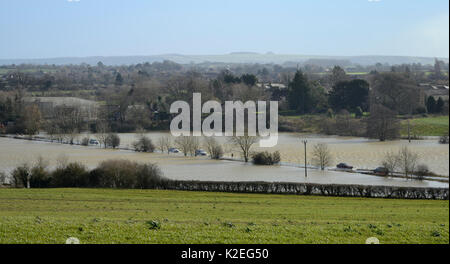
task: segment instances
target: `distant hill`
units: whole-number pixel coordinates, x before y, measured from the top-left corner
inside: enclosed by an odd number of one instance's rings
[[[114,56],[102,57],[98,56],[90,57],[68,57],[54,58],[32,59],[0,59],[0,65],[23,64],[53,64],[58,65],[79,64],[84,63],[94,65],[100,61],[107,65],[128,65],[148,62],[150,63],[160,61],[169,60],[180,64],[201,63],[209,62],[214,63],[259,63],[263,64],[268,63],[280,64],[290,63],[288,64],[296,63],[301,64],[308,63],[320,65],[336,64],[346,66],[358,64],[363,65],[372,65],[378,63],[394,65],[408,63],[434,64],[435,58],[427,57],[388,56],[321,56],[299,55],[280,54],[268,53],[263,54],[248,52],[235,52],[230,54],[218,55],[192,55],[172,54],[145,56]],[[449,58],[438,58],[448,63]]]

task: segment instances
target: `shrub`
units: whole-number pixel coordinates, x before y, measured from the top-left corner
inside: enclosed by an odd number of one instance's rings
[[[112,134],[108,134],[105,141],[105,145],[114,149],[118,147],[120,144],[120,139],[119,135],[115,133],[110,133]]]
[[[30,176],[30,187],[33,188],[46,188],[50,187],[52,179],[51,174],[42,166],[37,165],[32,168],[31,167]]]
[[[29,182],[30,171],[29,167],[25,164],[14,169],[11,175],[12,177],[13,183],[12,183],[14,187],[18,188],[27,187]]]
[[[64,167],[57,168],[52,174],[52,187],[60,187],[64,188],[71,187],[89,187],[89,175],[87,170],[85,166],[79,163],[70,163]]]
[[[155,148],[151,139],[145,136],[141,136],[137,141],[133,143],[133,148],[134,146],[135,151],[140,152],[154,152]]]
[[[81,145],[84,146],[88,146],[89,144],[89,142],[90,138],[88,137],[84,137],[81,141]]]
[[[164,184],[165,181],[159,168],[156,164],[138,164],[138,163],[126,160],[110,160],[102,162],[95,170],[90,172],[90,182],[93,187],[116,188],[136,188],[143,189],[156,188]]]
[[[154,230],[158,230],[162,227],[161,226],[160,222],[156,220],[151,220],[153,221],[147,221],[146,223],[149,227],[149,229]]]
[[[447,133],[441,136],[439,140],[439,143],[442,144],[449,144],[449,136],[448,131]]]
[[[430,173],[430,171],[427,165],[423,164],[419,164],[421,165],[418,165],[415,173],[417,177],[421,180],[425,179],[424,178],[424,176],[428,176]]]
[[[162,176],[162,172],[156,164],[142,164],[137,166],[136,182],[135,187],[135,188],[144,189],[156,188],[162,186],[165,180]]]
[[[167,182],[157,164],[141,164],[126,160],[108,160],[103,162],[94,170],[88,171],[86,167],[79,163],[72,163],[61,165],[51,173],[46,170],[45,166],[37,165],[30,169],[27,165],[23,165],[16,168],[12,173],[12,185],[15,187],[24,187],[29,186],[33,188],[46,188],[50,187],[65,188],[97,187],[98,188],[134,188],[143,189],[158,188],[166,186]]]
[[[253,154],[252,157],[253,160],[253,164],[258,165],[274,165],[280,163],[281,159],[280,157],[280,153],[277,151],[273,153],[270,153],[266,151],[265,152],[261,152]]]
[[[419,107],[417,107],[413,112],[413,114],[423,114],[427,113],[427,109],[425,107],[421,106]]]
[[[137,163],[126,160],[108,160],[100,163],[100,164],[97,168],[99,174],[102,175],[102,180],[99,187],[114,188],[134,188],[135,180],[136,179]]]
[[[288,118],[286,117],[280,116],[279,119],[279,132],[301,132],[302,130],[306,125],[306,123],[301,119]]]

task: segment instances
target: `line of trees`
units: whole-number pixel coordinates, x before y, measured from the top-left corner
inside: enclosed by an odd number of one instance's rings
[[[13,187],[20,188],[106,188],[149,189],[162,187],[168,181],[163,175],[160,169],[157,165],[152,163],[146,164],[142,164],[126,160],[109,160],[101,162],[95,169],[89,170],[83,165],[79,163],[69,163],[67,162],[59,163],[56,169],[52,170],[48,170],[48,164],[44,159],[40,158],[32,167],[25,164],[17,167],[11,172],[11,183]]]

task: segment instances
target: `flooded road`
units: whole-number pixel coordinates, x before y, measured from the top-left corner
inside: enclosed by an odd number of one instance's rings
[[[403,186],[430,187],[448,187],[448,183],[429,181],[414,181],[396,178],[388,178],[351,173],[328,171],[309,170],[308,178],[304,178],[303,169],[291,167],[279,166],[268,167],[255,166],[241,162],[219,161],[214,161],[207,158],[193,158],[175,154],[141,153],[125,150],[108,150],[97,147],[91,147],[75,146],[35,141],[20,140],[7,138],[0,138],[0,170],[7,172],[19,165],[25,163],[32,164],[40,155],[49,162],[49,167],[54,167],[59,157],[64,154],[71,162],[80,162],[91,168],[95,167],[99,162],[110,159],[127,159],[140,162],[150,162],[158,164],[167,178],[179,180],[226,181],[255,181],[278,182],[304,182],[328,184],[351,184],[374,185]],[[131,134],[120,135],[123,139],[123,146],[134,140],[135,136]],[[164,134],[160,133],[153,133],[149,135],[154,139]],[[335,145],[340,145],[335,140],[329,139]],[[442,157],[448,159],[448,153],[446,157]]]

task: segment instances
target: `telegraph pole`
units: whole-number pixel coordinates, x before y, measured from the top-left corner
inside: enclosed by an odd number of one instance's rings
[[[411,132],[410,125],[410,121],[408,118],[408,140],[410,144],[411,142]]]
[[[304,145],[305,162],[304,168],[306,170],[304,171],[305,173],[305,178],[307,178],[307,145],[308,141],[306,140],[302,140],[302,141]]]

